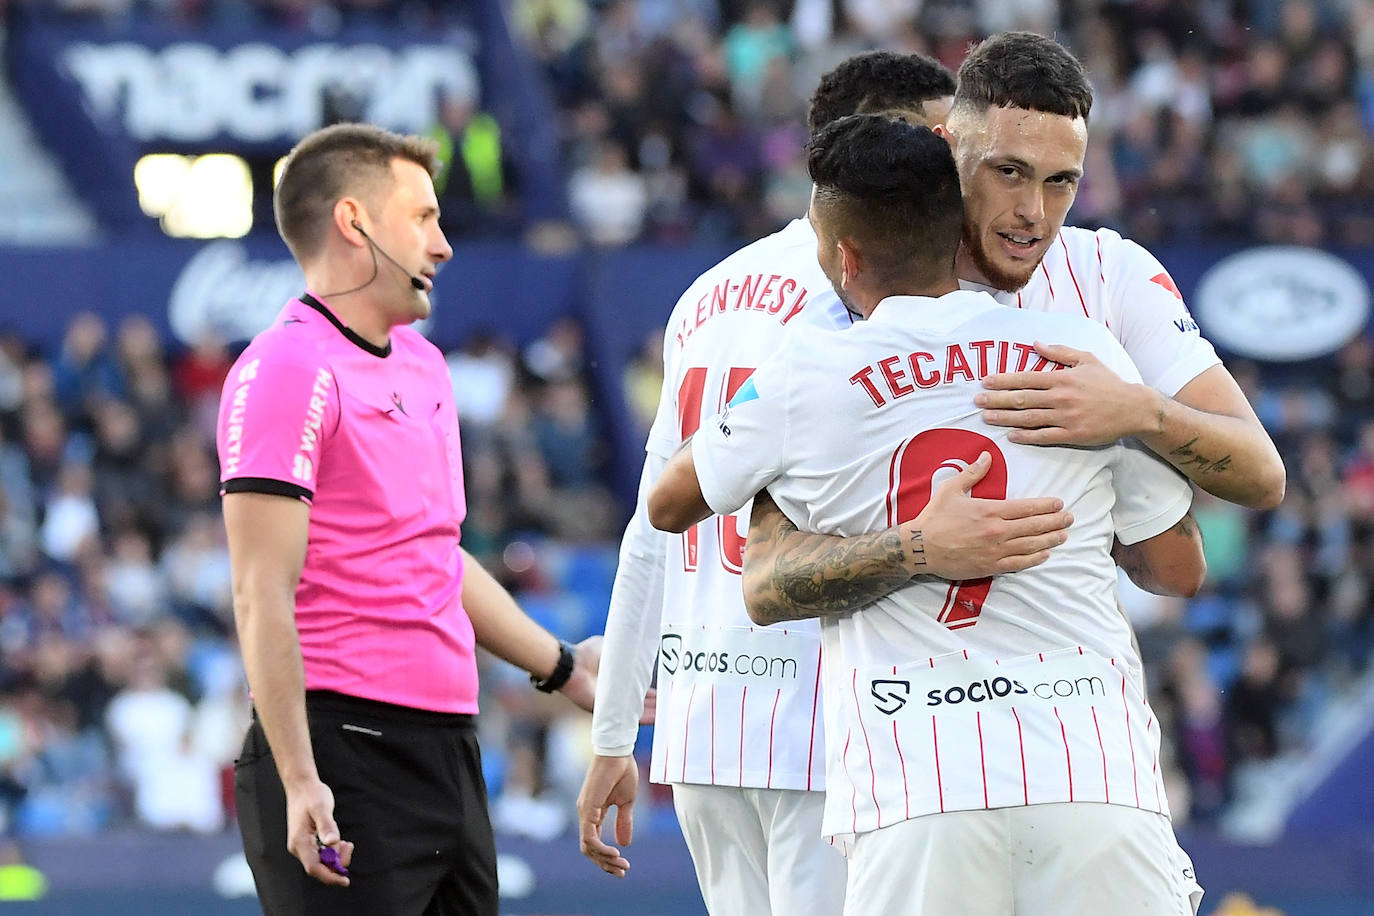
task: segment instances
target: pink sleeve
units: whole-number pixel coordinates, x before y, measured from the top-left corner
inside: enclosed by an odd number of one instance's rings
[[[313,496],[324,443],[337,425],[339,405],[333,372],[326,363],[295,353],[271,353],[251,346],[231,369],[222,394],[217,427],[217,445],[221,471],[221,492],[261,492],[309,499]]]

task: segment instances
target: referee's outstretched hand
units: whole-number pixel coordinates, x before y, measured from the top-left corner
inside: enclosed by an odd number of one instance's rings
[[[301,863],[307,874],[323,883],[340,886],[348,886],[350,882],[347,876],[335,872],[320,860],[320,849],[325,846],[333,848],[338,856],[339,863],[345,870],[349,865],[355,844],[341,838],[333,815],[334,797],[330,788],[316,777],[286,788],[288,843],[289,850]]]

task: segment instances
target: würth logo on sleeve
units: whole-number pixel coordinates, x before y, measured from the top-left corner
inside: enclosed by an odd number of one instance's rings
[[[907,680],[881,679],[873,679],[870,692],[874,699],[876,708],[885,715],[893,715],[905,706],[911,693],[911,683]]]
[[[292,476],[297,480],[308,481],[313,478],[314,460],[310,457],[318,446],[324,414],[333,380],[330,370],[322,367],[318,369],[305,414],[298,452],[293,462]]]

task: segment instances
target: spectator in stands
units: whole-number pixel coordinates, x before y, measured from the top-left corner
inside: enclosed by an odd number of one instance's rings
[[[629,409],[637,439],[646,437],[656,414],[663,381],[663,347],[664,329],[660,327],[651,330],[644,340],[639,351],[627,362],[623,377],[623,389],[625,401]]]
[[[439,145],[440,172],[435,178],[435,189],[440,203],[445,231],[452,236],[499,235],[509,233],[516,221],[515,203],[511,193],[516,172],[503,141],[500,126],[491,114],[478,110],[474,99],[447,94],[440,101],[438,121],[427,132]]]
[[[648,203],[644,179],[630,168],[625,149],[614,140],[602,140],[593,162],[574,172],[569,185],[570,203],[574,217],[584,230],[592,243],[599,246],[618,246],[636,240],[642,230]]]
[[[133,787],[136,813],[145,824],[156,829],[186,828],[197,832],[214,832],[223,825],[223,811],[219,801],[217,765],[192,746],[190,739],[194,710],[188,699],[168,687],[166,666],[152,645],[145,643],[137,649],[130,684],[113,699],[106,714],[108,728],[119,758],[121,772]]]
[[[122,393],[122,380],[116,364],[106,349],[107,328],[103,319],[93,313],[83,312],[74,317],[69,324],[59,355],[52,365],[54,391],[57,402],[67,420],[82,426],[95,400],[104,397],[119,397]]]

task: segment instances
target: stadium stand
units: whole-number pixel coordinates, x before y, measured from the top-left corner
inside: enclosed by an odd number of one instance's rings
[[[463,424],[469,509],[464,542],[516,591],[532,614],[570,639],[598,631],[660,372],[655,327],[687,280],[733,242],[766,233],[804,211],[809,190],[802,151],[805,99],[819,74],[850,53],[872,47],[928,51],[954,67],[968,43],[998,28],[1028,27],[1058,34],[1086,60],[1097,93],[1086,178],[1069,222],[1115,228],[1155,249],[1187,294],[1220,255],[1261,243],[1325,248],[1346,255],[1367,279],[1374,265],[1374,1],[1294,0],[1200,4],[1176,0],[929,0],[907,4],[847,0],[510,0],[509,24],[554,115],[556,172],[567,180],[551,194],[530,165],[531,141],[502,104],[450,105],[433,127],[456,152],[442,200],[455,237],[521,265],[531,247],[563,260],[562,296],[511,333],[496,308],[444,340]],[[215,403],[237,339],[175,340],[163,320],[87,298],[57,317],[4,312],[0,336],[0,826],[9,838],[91,836],[128,827],[221,834],[234,817],[229,780],[247,706],[234,640],[212,438]],[[1313,359],[1268,362],[1219,345],[1286,459],[1289,495],[1277,510],[1258,514],[1201,496],[1196,505],[1211,574],[1204,592],[1189,602],[1122,590],[1147,661],[1154,705],[1165,728],[1174,816],[1197,829],[1273,834],[1283,811],[1256,826],[1245,814],[1283,778],[1309,787],[1324,733],[1370,691],[1374,650],[1374,338],[1368,328]],[[277,29],[303,40],[382,25],[440,41],[459,25],[441,0],[11,0],[4,8],[12,47],[21,29]],[[529,691],[518,673],[487,664],[482,725],[498,828],[540,839],[565,831],[585,762],[585,720]],[[27,256],[15,246],[117,240],[79,174],[58,172],[71,150],[45,149],[8,115],[0,135],[0,269]],[[566,216],[585,246],[567,249],[568,234],[548,230]],[[0,112],[25,103],[10,81]],[[256,233],[271,233],[258,203]],[[656,816],[672,818],[659,793]]]

